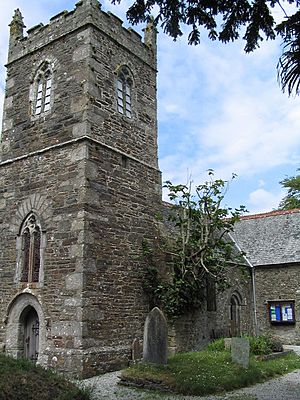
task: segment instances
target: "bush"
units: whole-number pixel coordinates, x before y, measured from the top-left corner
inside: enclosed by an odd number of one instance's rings
[[[207,349],[209,351],[223,351],[225,348],[225,343],[224,338],[219,338],[221,339],[217,339],[208,344]]]
[[[282,343],[277,339],[269,335],[260,335],[262,336],[252,337],[247,337],[249,338],[250,346],[250,352],[256,355],[264,355],[269,354],[273,352],[279,352],[283,350]]]

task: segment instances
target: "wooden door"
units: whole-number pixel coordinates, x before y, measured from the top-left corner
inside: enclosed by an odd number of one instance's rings
[[[25,357],[35,362],[36,362],[38,358],[39,344],[39,319],[37,313],[33,307],[28,312],[24,321],[24,353]]]

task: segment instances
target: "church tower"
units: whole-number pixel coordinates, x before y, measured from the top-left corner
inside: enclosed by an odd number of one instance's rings
[[[25,33],[21,10],[16,10],[11,23],[6,86],[0,153],[0,285],[1,292],[0,311],[0,342],[7,353],[16,357],[24,356],[74,377],[86,377],[128,365],[132,340],[142,337],[143,324],[148,307],[142,288],[143,274],[142,241],[154,237],[155,217],[161,201],[161,180],[157,162],[156,45],[156,29],[150,24],[146,27],[144,40],[133,30],[124,28],[120,19],[112,14],[103,12],[97,0],[81,0],[72,12],[64,11],[52,17],[47,25],[38,24]]]

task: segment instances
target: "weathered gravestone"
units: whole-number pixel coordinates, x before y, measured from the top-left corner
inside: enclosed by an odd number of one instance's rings
[[[249,368],[249,362],[250,350],[249,339],[243,338],[242,338],[235,337],[231,338],[231,354],[232,360],[233,362],[242,366],[245,368]]]
[[[167,322],[162,311],[156,307],[151,310],[146,319],[144,329],[143,357],[143,362],[147,362],[161,364],[167,364],[167,339],[168,335]]]
[[[136,338],[133,340],[132,347],[132,362],[135,363],[139,362],[142,358],[142,347],[140,342],[138,338]]]

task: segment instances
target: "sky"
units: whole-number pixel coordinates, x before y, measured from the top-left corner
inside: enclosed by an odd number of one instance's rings
[[[245,54],[243,50],[244,45],[242,41],[226,44],[209,41],[203,31],[201,44],[197,46],[188,46],[186,36],[175,42],[160,30],[158,36],[158,124],[159,166],[162,172],[163,181],[170,180],[175,184],[185,184],[191,179],[196,186],[207,179],[207,169],[213,169],[217,178],[230,180],[233,173],[238,176],[230,183],[225,199],[226,206],[237,207],[243,203],[251,214],[270,211],[276,209],[285,192],[279,182],[286,177],[295,175],[300,165],[300,97],[289,97],[280,90],[277,80],[276,65],[281,52],[279,40],[262,42],[259,49],[250,54]],[[0,123],[1,121],[5,82],[5,70],[4,65],[7,59],[8,37],[8,25],[16,8],[20,8],[27,29],[42,22],[46,24],[52,16],[63,10],[73,10],[76,0],[10,0],[1,5],[0,25]],[[107,0],[102,0],[102,10],[112,12],[124,20],[124,25],[129,26],[124,15],[130,0],[122,0],[121,5],[114,6]],[[278,19],[283,17],[278,10]],[[133,27],[139,31],[141,27]]]

